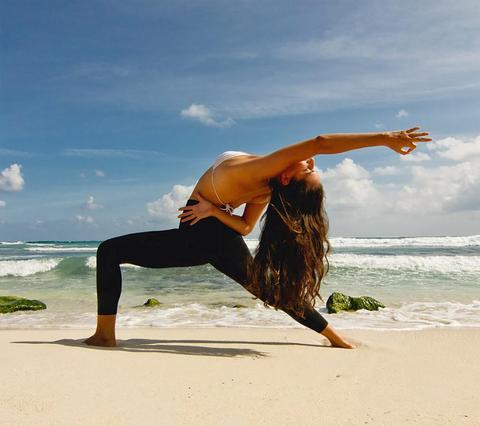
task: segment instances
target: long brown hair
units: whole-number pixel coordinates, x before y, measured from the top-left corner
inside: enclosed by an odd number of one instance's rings
[[[270,179],[271,199],[267,210],[262,217],[260,241],[253,258],[248,265],[248,290],[263,301],[266,306],[270,305],[276,309],[290,309],[303,318],[305,304],[313,308],[317,296],[323,301],[320,294],[320,286],[329,269],[327,256],[330,251],[330,244],[327,237],[328,229],[328,218],[325,210],[324,193],[322,184],[309,186],[302,180],[297,182],[292,179],[286,187],[276,179]]]

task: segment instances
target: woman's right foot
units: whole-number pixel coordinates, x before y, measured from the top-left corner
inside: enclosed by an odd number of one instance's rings
[[[116,347],[116,339],[114,338],[105,338],[105,337],[95,334],[83,342],[84,343],[91,346],[108,347]]]
[[[110,315],[98,315],[97,320],[97,326],[94,335],[89,338],[82,343],[92,346],[107,347],[116,347],[115,328],[116,314]]]

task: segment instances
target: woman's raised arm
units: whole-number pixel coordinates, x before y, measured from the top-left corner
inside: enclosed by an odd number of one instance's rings
[[[377,146],[385,146],[390,148],[400,154],[405,155],[411,153],[416,147],[415,142],[428,142],[433,139],[422,137],[429,135],[429,132],[420,133],[415,131],[420,129],[420,127],[415,127],[410,129],[390,132],[379,133],[341,134],[323,135],[319,136],[322,140],[322,150],[321,154],[336,154],[362,148]]]
[[[245,167],[249,168],[248,173],[258,179],[267,180],[277,176],[288,167],[295,163],[320,154],[336,154],[362,148],[381,146],[386,146],[403,155],[408,154],[416,147],[415,142],[427,142],[433,139],[422,137],[430,134],[428,132],[420,133],[414,132],[421,127],[415,127],[410,129],[398,131],[378,133],[330,134],[323,135],[291,145],[285,147],[271,153],[251,161]]]

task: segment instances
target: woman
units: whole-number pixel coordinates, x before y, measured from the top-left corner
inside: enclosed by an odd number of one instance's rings
[[[121,276],[120,265],[125,263],[154,268],[177,267],[210,264],[242,285],[265,303],[282,310],[299,322],[326,337],[333,346],[352,349],[356,346],[336,332],[314,308],[315,299],[319,294],[321,281],[328,270],[327,256],[330,247],[327,238],[328,222],[324,209],[324,197],[319,175],[314,169],[313,156],[321,154],[336,154],[367,147],[386,146],[403,155],[411,153],[416,147],[415,142],[429,142],[428,132],[419,133],[420,126],[408,130],[366,134],[336,134],[324,135],[288,146],[265,156],[252,155],[242,152],[230,151],[219,156],[198,182],[186,206],[181,209],[179,229],[132,234],[107,240],[99,246],[97,254],[97,275],[98,319],[96,333],[84,342],[96,346],[115,346],[115,321],[121,290]],[[241,236],[251,232],[267,205],[260,243],[253,259]],[[242,216],[234,215],[232,211],[243,203],[246,207]]]

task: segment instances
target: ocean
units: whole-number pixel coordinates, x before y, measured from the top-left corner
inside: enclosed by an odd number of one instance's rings
[[[334,327],[340,329],[413,330],[438,327],[480,327],[480,235],[473,236],[361,238],[331,238],[330,272],[322,286],[321,293],[324,301],[335,291],[352,296],[372,296],[387,307],[374,312],[360,311],[328,315],[324,302],[318,301],[316,307]],[[119,328],[168,327],[218,327],[303,328],[283,312],[266,308],[239,285],[209,265],[185,268],[151,269],[122,265],[123,289],[117,322]],[[0,314],[0,329],[45,328],[94,328],[96,323],[96,299],[95,278],[97,241],[0,242],[0,296],[18,296],[44,301],[48,310]],[[142,307],[148,298],[155,298],[163,304],[159,307]],[[253,252],[258,240],[246,239],[246,243]],[[235,308],[236,304],[246,305],[246,308]]]

